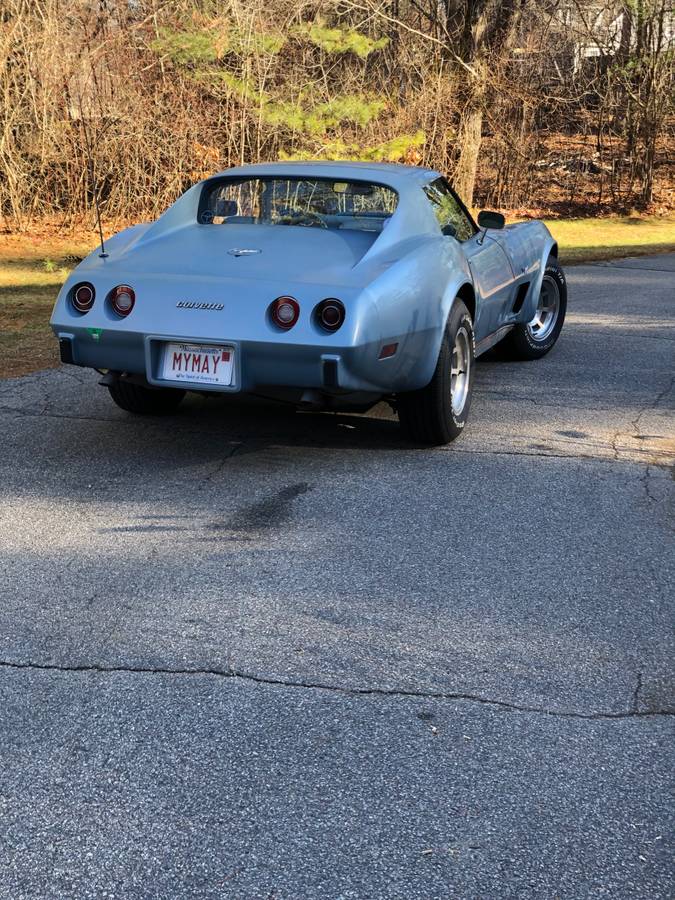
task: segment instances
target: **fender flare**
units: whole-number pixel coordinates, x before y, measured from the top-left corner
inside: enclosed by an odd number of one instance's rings
[[[558,257],[559,250],[557,243],[547,229],[547,237],[543,244],[543,248],[539,258],[539,266],[536,276],[532,281],[518,318],[519,322],[527,322],[531,320],[535,311],[535,305],[540,292],[545,270],[549,259],[552,255]]]
[[[474,321],[477,308],[478,298],[474,286],[464,273],[461,278],[453,279],[447,287],[441,300],[439,325],[434,334],[433,340],[424,370],[424,380],[422,386],[428,384],[433,375],[440,352],[442,340],[454,305],[458,299],[466,303]]]

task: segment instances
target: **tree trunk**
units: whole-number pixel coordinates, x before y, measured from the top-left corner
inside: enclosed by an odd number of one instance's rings
[[[448,47],[449,58],[456,61],[457,81],[461,87],[459,97],[458,159],[454,175],[454,186],[467,205],[472,205],[482,138],[483,112],[491,61],[507,53],[516,31],[523,0],[464,0],[463,4],[454,0],[445,0],[446,33],[453,36]]]
[[[470,93],[465,106],[461,114],[461,121],[458,139],[460,150],[459,157],[454,177],[454,187],[467,206],[472,206],[478,163],[482,140],[484,84],[481,82],[476,84]]]

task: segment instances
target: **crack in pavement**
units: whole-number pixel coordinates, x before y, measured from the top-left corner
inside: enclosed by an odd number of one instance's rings
[[[507,450],[487,449],[483,450],[462,448],[450,445],[446,446],[433,448],[431,452],[446,453],[460,453],[472,455],[485,455],[531,457],[546,459],[581,460],[612,464],[616,462],[628,465],[644,465],[640,460],[629,457],[602,455],[596,455],[585,453],[534,452],[523,450]],[[652,461],[648,464],[655,468],[670,468],[670,464],[666,462],[658,462]],[[579,442],[565,442],[582,446]],[[639,453],[650,452],[641,450],[634,452]],[[614,448],[608,445],[608,449]]]
[[[59,376],[65,377],[73,380],[81,386],[87,387],[96,385],[96,380],[92,377],[90,377],[90,370],[79,372],[80,367],[71,367],[62,366],[56,370]],[[78,377],[81,373],[83,377]]]
[[[648,412],[657,410],[660,406],[662,401],[671,393],[675,383],[675,375],[670,380],[669,384],[657,395],[652,404],[643,408],[634,418],[631,423],[634,432],[633,436],[637,439],[643,441],[645,440],[645,435],[641,433],[641,420]],[[645,472],[641,479],[642,484],[647,504],[651,504],[657,501],[658,498],[653,495],[650,489],[651,469],[654,462],[648,462],[645,467]]]
[[[636,685],[633,694],[632,713],[637,714],[639,710],[639,698],[642,687],[642,671],[637,673]]]
[[[198,493],[201,491],[215,480],[235,454],[245,445],[245,441],[229,441],[230,445],[226,454],[217,464],[215,468],[202,479],[197,488]]]
[[[642,439],[645,437],[640,432],[640,421],[644,415],[651,411],[657,410],[662,402],[671,392],[675,384],[675,376],[672,376],[667,386],[659,393],[651,404],[642,408],[631,422],[634,432],[634,436]]]
[[[653,267],[638,265],[620,265],[616,263],[600,261],[599,262],[586,264],[583,263],[577,264],[579,268],[585,265],[594,268],[610,268],[622,270],[637,271],[645,271],[665,273],[672,273],[673,269],[667,268]]]
[[[675,384],[675,376],[673,376],[666,387],[658,394],[651,403],[638,410],[636,414],[630,421],[629,425],[631,430],[620,429],[613,434],[610,442],[613,453],[613,461],[637,461],[621,455],[625,453],[637,454],[644,453],[655,453],[649,449],[645,450],[631,447],[618,447],[619,438],[631,438],[638,441],[645,441],[647,436],[641,432],[641,420],[648,413],[659,409],[662,402],[671,392]],[[656,468],[670,468],[669,455],[668,453],[663,461],[656,461],[652,458],[644,464],[645,468],[644,472],[640,479],[646,500],[648,504],[656,502],[658,498],[653,495],[650,489],[651,469]]]
[[[675,469],[672,464],[666,463],[657,465],[652,462],[645,465],[644,472],[640,478],[640,482],[643,490],[646,504],[651,507],[661,502],[663,498],[654,493],[651,486],[654,478],[654,472],[659,469],[671,470],[675,473]],[[666,506],[665,513],[665,524],[671,531],[675,530],[675,522],[672,521],[672,514]]]
[[[390,697],[395,698],[467,702],[514,712],[538,714],[559,718],[596,721],[601,720],[620,720],[640,718],[675,717],[675,711],[664,709],[639,711],[638,706],[642,685],[642,672],[638,673],[636,686],[632,694],[631,708],[622,712],[599,711],[585,712],[567,711],[516,703],[465,692],[425,691],[421,690],[371,687],[353,688],[317,682],[260,676],[234,669],[204,668],[169,668],[134,666],[108,666],[99,664],[65,665],[49,663],[19,662],[4,660],[0,662],[0,670],[28,671],[94,674],[130,674],[216,677],[243,681],[266,686],[320,691],[354,697]]]
[[[114,424],[126,424],[123,418],[118,419],[113,417],[95,416],[84,416],[80,415],[55,413],[47,410],[46,408],[42,410],[28,410],[11,407],[1,406],[0,413],[10,414],[17,418],[47,418],[62,419],[80,421],[93,421],[106,422]],[[131,420],[127,423],[135,426],[150,424],[141,420]]]

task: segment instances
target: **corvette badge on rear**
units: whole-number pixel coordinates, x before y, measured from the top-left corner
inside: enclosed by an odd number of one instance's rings
[[[214,384],[231,387],[234,371],[234,348],[210,345],[175,343],[165,343],[162,370],[162,379],[199,384]]]

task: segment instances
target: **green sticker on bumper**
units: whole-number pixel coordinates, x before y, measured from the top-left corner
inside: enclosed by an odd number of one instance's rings
[[[90,334],[94,341],[99,341],[104,329],[99,328],[87,328],[87,332]]]

